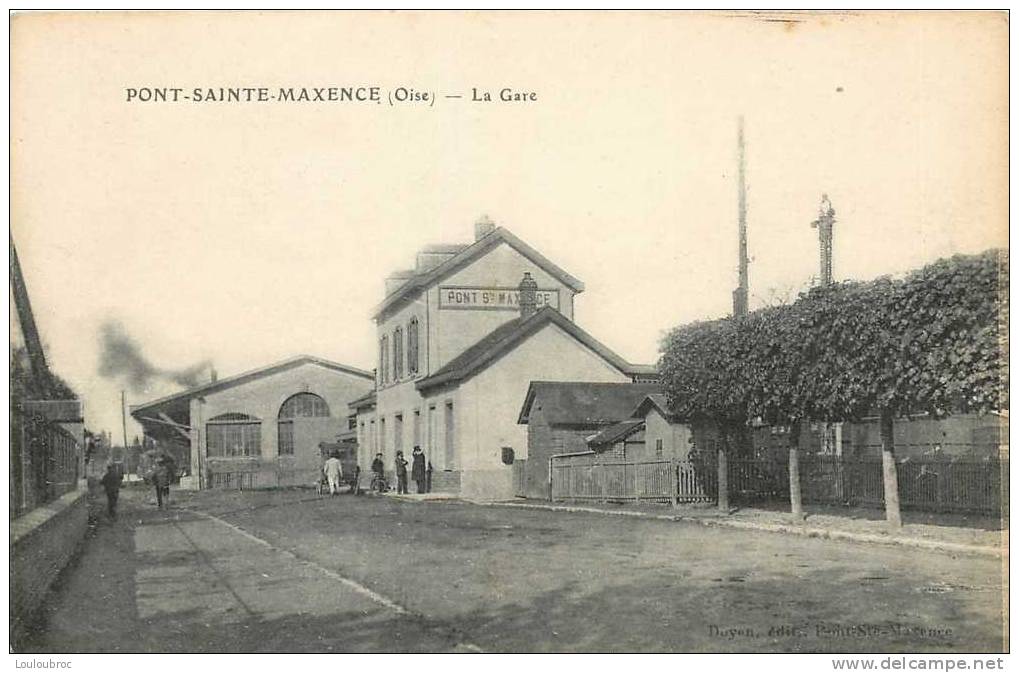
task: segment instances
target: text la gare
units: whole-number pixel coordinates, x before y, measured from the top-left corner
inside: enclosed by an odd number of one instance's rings
[[[490,91],[473,87],[472,88],[471,102],[491,102],[495,101],[517,103],[536,102],[539,95],[535,92],[529,92],[519,91],[508,87],[500,89],[495,99]]]

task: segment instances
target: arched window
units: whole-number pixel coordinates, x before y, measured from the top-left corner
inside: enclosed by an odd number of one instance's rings
[[[207,452],[209,457],[221,457],[226,458],[252,456],[258,456],[261,452],[261,423],[259,419],[242,413],[226,413],[210,418],[206,425],[206,434]]]
[[[281,406],[278,416],[278,450],[280,455],[294,455],[293,417],[330,417],[330,410],[324,399],[312,393],[299,393],[288,398]]]
[[[393,335],[394,363],[394,380],[397,381],[403,376],[404,344],[403,339],[403,328],[397,327],[394,331]]]
[[[417,317],[412,317],[408,325],[407,334],[407,363],[408,373],[412,375],[418,373],[419,369],[419,325]]]
[[[380,373],[380,383],[384,384],[389,382],[389,367],[388,336],[385,335],[381,337],[380,344],[379,369]]]

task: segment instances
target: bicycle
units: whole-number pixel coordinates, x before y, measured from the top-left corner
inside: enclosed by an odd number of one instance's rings
[[[378,473],[373,473],[369,491],[379,493],[385,493],[390,489],[387,481],[384,476]]]

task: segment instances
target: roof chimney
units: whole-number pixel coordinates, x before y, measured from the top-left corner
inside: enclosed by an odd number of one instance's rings
[[[475,223],[475,241],[479,240],[491,233],[495,228],[495,223],[489,218],[487,214],[483,214]]]
[[[538,287],[536,283],[529,272],[525,272],[523,278],[518,286],[519,294],[519,303],[521,318],[525,319],[536,313],[537,307],[537,301],[536,294]]]
[[[218,375],[217,371],[214,366],[210,364],[209,373],[211,383],[216,383],[218,380]]]

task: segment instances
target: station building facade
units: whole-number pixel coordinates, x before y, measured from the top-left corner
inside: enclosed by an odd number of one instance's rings
[[[312,356],[302,355],[232,377],[214,380],[182,392],[132,407],[131,414],[143,427],[146,436],[166,452],[174,455],[186,473],[181,486],[194,488],[287,485],[309,485],[319,477],[322,461],[320,444],[341,441],[346,434],[354,435],[348,403],[373,389],[373,376],[371,372]]]
[[[468,497],[495,498],[513,497],[512,462],[527,457],[527,428],[517,423],[520,405],[532,380],[560,380],[625,383],[656,376],[652,367],[628,363],[577,325],[573,320],[575,297],[585,289],[582,283],[504,228],[483,219],[475,225],[475,240],[471,244],[430,246],[418,252],[414,269],[394,273],[386,280],[386,296],[374,313],[378,350],[375,389],[350,405],[356,414],[360,465],[369,465],[374,455],[382,452],[388,472],[392,472],[397,450],[409,458],[412,448],[420,445],[433,469],[433,490],[455,492]]]

